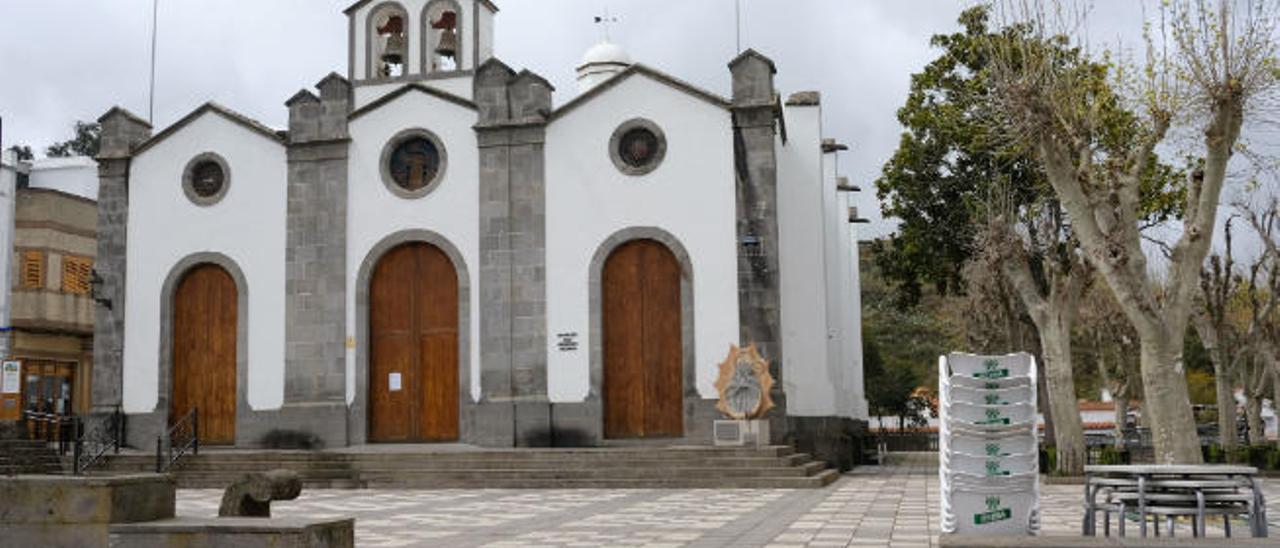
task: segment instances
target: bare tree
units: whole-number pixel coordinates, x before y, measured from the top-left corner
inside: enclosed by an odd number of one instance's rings
[[[1236,273],[1232,252],[1231,218],[1227,220],[1225,228],[1225,252],[1221,255],[1215,254],[1209,257],[1207,264],[1202,270],[1200,283],[1202,296],[1192,314],[1192,322],[1209,356],[1214,369],[1218,431],[1221,445],[1230,454],[1237,445],[1236,422],[1236,402],[1234,396],[1234,386],[1236,378],[1236,357],[1231,354],[1232,349],[1240,349],[1245,339],[1231,320],[1230,313],[1242,283],[1240,276]]]
[[[1243,388],[1249,440],[1250,444],[1265,443],[1266,438],[1261,416],[1261,404],[1268,384],[1272,385],[1278,397],[1273,402],[1280,401],[1280,320],[1275,316],[1280,303],[1280,198],[1271,197],[1264,207],[1253,207],[1243,202],[1236,203],[1236,208],[1253,229],[1262,245],[1263,251],[1249,267],[1248,283],[1241,290],[1248,312],[1248,324],[1243,337],[1242,352],[1236,357],[1240,364],[1237,374]]]
[[[1122,445],[1128,420],[1128,410],[1132,401],[1141,401],[1143,397],[1139,369],[1137,333],[1124,317],[1109,288],[1101,284],[1090,284],[1080,307],[1079,331],[1091,344],[1102,385],[1108,389],[1115,405],[1114,414],[1114,443],[1118,446]]]
[[[1078,409],[1073,370],[1071,335],[1080,300],[1090,273],[1058,203],[1052,199],[1018,205],[996,186],[998,194],[988,200],[987,226],[978,239],[978,246],[1003,275],[1033,323],[1040,342],[1049,413],[1053,420],[1053,438],[1056,443],[1057,469],[1061,474],[1082,475],[1086,459],[1083,426]]]
[[[1164,42],[1152,39],[1144,68],[1137,72],[1099,70],[1067,61],[1059,48],[1046,46],[1074,40],[1078,45],[1086,10],[1068,0],[1007,0],[1005,11],[1013,24],[1030,27],[1037,40],[993,41],[995,99],[1001,104],[1002,122],[1012,137],[1035,151],[1087,257],[1113,292],[1122,311],[1139,334],[1142,377],[1158,463],[1199,463],[1202,459],[1186,383],[1182,349],[1187,323],[1197,295],[1200,270],[1209,249],[1219,197],[1227,178],[1227,167],[1246,119],[1277,86],[1275,3],[1220,0],[1215,8],[1205,0],[1170,0],[1162,7]],[[1203,158],[1186,182],[1186,200],[1181,222],[1181,237],[1170,247],[1168,269],[1162,279],[1150,270],[1142,245],[1140,205],[1145,175],[1156,163],[1154,152],[1177,122],[1202,130],[1203,139],[1195,156]],[[1115,116],[1132,116],[1139,124],[1118,124]],[[1111,84],[1118,81],[1125,94],[1113,93]],[[1110,107],[1126,104],[1123,115]],[[1116,132],[1136,125],[1136,131]]]

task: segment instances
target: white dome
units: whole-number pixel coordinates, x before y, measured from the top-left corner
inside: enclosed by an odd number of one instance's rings
[[[587,51],[582,60],[580,66],[584,66],[594,64],[619,64],[628,65],[632,64],[632,59],[621,46],[607,41],[596,44]]]

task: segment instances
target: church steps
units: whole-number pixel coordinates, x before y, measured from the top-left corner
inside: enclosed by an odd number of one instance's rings
[[[545,470],[600,467],[605,464],[619,468],[672,467],[721,469],[754,468],[775,468],[780,469],[813,465],[814,461],[806,456],[779,458],[732,458],[728,459],[700,458],[676,461],[659,459],[625,459],[606,461],[563,459],[559,461],[487,460],[413,458],[394,460],[314,461],[298,460],[250,460],[227,462],[202,457],[186,459],[181,466],[184,471],[219,470],[235,468],[245,470],[285,467],[302,470],[347,469],[357,467],[362,470],[395,470],[412,469],[457,470],[480,468],[490,469],[495,468]],[[118,460],[113,467],[119,469],[147,470],[154,467],[154,458],[138,458],[131,460]]]
[[[58,474],[62,472],[63,468],[62,458],[45,441],[18,440],[8,439],[0,441],[0,475],[31,474]]]
[[[296,470],[309,488],[396,488],[419,489],[446,488],[661,488],[740,487],[763,488],[810,488],[828,485],[839,473],[826,469],[826,464],[784,446],[759,449],[728,448],[637,448],[491,450],[483,449],[433,451],[429,446],[416,452],[402,447],[391,449],[372,446],[357,450],[309,452],[282,451],[212,450],[187,457],[173,474],[183,488],[220,488],[247,472],[283,468]],[[137,453],[112,456],[103,472],[125,472],[148,471],[154,467],[154,455]]]

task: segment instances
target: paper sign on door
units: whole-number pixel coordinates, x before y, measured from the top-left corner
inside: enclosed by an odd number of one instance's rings
[[[400,391],[402,388],[402,378],[401,373],[395,372],[389,374],[389,391]]]

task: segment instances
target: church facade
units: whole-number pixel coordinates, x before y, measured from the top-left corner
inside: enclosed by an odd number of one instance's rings
[[[721,97],[632,60],[613,43],[594,46],[578,68],[580,93],[556,107],[548,80],[527,70],[516,71],[492,56],[497,7],[487,0],[365,0],[348,7],[349,67],[288,99],[289,127],[278,131],[211,102],[159,132],[120,107],[102,116],[97,267],[104,305],[97,308],[92,399],[97,410],[123,409],[130,445],[149,447],[174,422],[197,412],[202,443],[258,448],[282,433],[304,433],[331,447],[369,443],[460,442],[493,447],[711,442],[718,366],[733,345],[755,344],[773,372],[771,431],[777,441],[864,424],[856,244],[847,192],[833,170],[837,145],[822,136],[820,96],[810,91],[783,99],[774,86],[775,64],[751,50],[728,63],[733,96]]]

